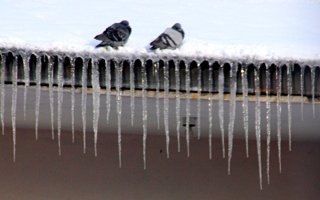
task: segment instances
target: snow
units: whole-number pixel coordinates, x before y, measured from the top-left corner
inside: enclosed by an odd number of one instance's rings
[[[107,26],[125,19],[129,21],[133,31],[127,45],[117,51],[127,54],[152,54],[147,48],[150,42],[168,27],[172,26],[175,22],[180,22],[186,33],[184,43],[180,49],[174,51],[170,50],[156,51],[156,54],[168,54],[189,56],[200,55],[214,57],[252,57],[261,59],[280,58],[311,59],[320,58],[320,28],[319,24],[320,12],[320,1],[316,0],[256,0],[221,1],[197,0],[174,1],[165,0],[153,2],[141,0],[98,1],[70,0],[32,0],[28,1],[18,0],[1,0],[2,10],[0,14],[1,22],[0,47],[10,47],[33,48],[47,50],[105,52],[104,48],[99,50],[93,48],[99,42],[94,40],[94,36],[102,32]]]

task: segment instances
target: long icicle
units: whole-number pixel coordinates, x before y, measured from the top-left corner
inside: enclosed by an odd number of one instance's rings
[[[156,107],[157,123],[157,129],[160,129],[160,107],[159,103],[160,95],[160,88],[159,71],[159,62],[155,62],[157,63],[154,63],[154,67],[156,83]]]
[[[185,68],[186,76],[185,80],[186,94],[186,135],[187,153],[187,157],[190,157],[190,101],[191,97],[190,92],[190,81],[191,83],[190,76],[190,65],[192,64],[188,63],[190,64],[185,64]]]
[[[49,93],[50,108],[51,124],[51,136],[53,141],[55,136],[54,131],[54,101],[53,84],[53,80],[54,68],[53,70],[54,64],[54,58],[52,58],[48,57],[49,64],[48,67],[48,75]]]
[[[230,92],[229,111],[229,115],[228,134],[228,174],[230,174],[231,170],[231,163],[233,147],[233,141],[234,127],[236,111],[236,101],[237,83],[237,79],[238,63],[230,63]]]
[[[63,61],[59,56],[58,58],[58,100],[57,98],[58,104],[57,121],[58,126],[58,130],[57,134],[58,138],[58,147],[59,155],[61,155],[61,124],[62,112],[63,94],[63,74]]]
[[[26,119],[26,107],[27,95],[30,82],[30,75],[29,60],[29,56],[25,55],[22,58],[23,62],[24,76],[24,84],[25,82],[24,88],[24,92],[23,107],[24,119]]]
[[[39,116],[40,103],[41,93],[41,57],[37,57],[36,68],[36,98],[35,115],[35,137],[37,141],[38,139],[38,134]]]
[[[270,75],[269,68],[268,64],[264,64],[266,65],[266,112],[267,130],[267,167],[267,181],[269,185],[270,183],[270,149],[271,131],[271,114],[270,97],[270,89],[271,85],[270,80]]]
[[[209,127],[209,141],[208,139],[209,145],[209,158],[211,161],[212,157],[212,134],[213,118],[212,114],[213,110],[213,96],[212,92],[213,84],[213,66],[209,63],[208,87],[209,98],[208,99],[208,109]]]
[[[315,67],[312,66],[311,69],[311,86],[312,100],[312,104],[313,118],[315,118]]]
[[[147,78],[146,69],[146,64],[144,64],[141,69],[142,79],[142,112],[143,130],[143,155],[144,169],[146,169],[146,149],[147,131],[147,98],[146,94],[147,84]]]
[[[71,61],[71,114],[72,130],[72,143],[76,142],[75,141],[75,126],[74,124],[75,118],[74,114],[75,116],[75,59]]]
[[[106,115],[107,123],[109,123],[110,112],[111,108],[111,76],[110,61],[106,61],[105,74],[105,78],[106,82],[105,80],[106,92]]]
[[[300,74],[300,90],[301,100],[300,105],[301,103],[300,107],[301,105],[301,119],[304,120],[304,74],[305,66],[301,66],[300,71],[301,69]]]
[[[289,146],[289,151],[292,151],[292,118],[292,110],[291,106],[292,96],[292,70],[291,65],[293,64],[288,64],[287,67],[287,89],[288,105],[288,128]]]
[[[197,77],[198,86],[197,84],[198,91],[197,89],[197,127],[198,135],[198,139],[200,139],[201,133],[201,95],[202,89],[201,80],[201,76],[202,72],[201,71],[201,66],[199,62],[197,65],[198,76]],[[209,66],[210,68],[210,63]]]
[[[119,168],[123,167],[122,166],[122,147],[121,142],[122,138],[121,134],[121,122],[122,104],[122,95],[121,91],[122,83],[122,75],[123,67],[121,63],[117,63],[117,61],[115,61],[116,75],[116,89],[117,93],[116,94],[117,108],[118,134],[118,145],[119,163]]]
[[[13,60],[12,71],[12,84],[13,82],[12,91],[12,105],[11,110],[12,124],[12,128],[13,146],[13,162],[17,161],[16,160],[16,115],[17,97],[17,93],[18,89],[17,84],[18,73],[17,75],[18,63],[18,57],[15,57],[17,58]]]
[[[169,126],[169,89],[169,65],[168,61],[164,61],[164,67],[163,65],[164,75],[164,123],[165,127],[166,143],[166,153],[168,159],[170,156],[169,148],[170,144]]]
[[[248,117],[249,119],[248,108],[248,85],[247,70],[247,66],[246,64],[242,64],[241,72],[242,90],[242,101],[243,117],[243,121],[245,134],[246,152],[246,156],[248,159],[249,155],[249,139],[248,141],[249,130]]]
[[[224,159],[225,157],[225,149],[224,132],[224,69],[223,64],[220,64],[218,80],[218,92],[219,104],[218,102],[219,108],[219,120],[221,133],[222,151],[222,155]]]
[[[135,125],[134,124],[135,105],[135,78],[134,67],[134,63],[131,63],[130,68],[130,100],[131,116],[131,126]]]
[[[82,107],[82,115],[83,133],[83,152],[85,155],[86,151],[86,119],[87,95],[87,76],[88,62],[90,62],[86,59],[83,64],[82,71]]]
[[[91,75],[93,76],[91,78],[93,90],[92,98],[93,96],[93,122],[94,140],[94,153],[96,158],[97,156],[97,150],[98,132],[98,126],[100,111],[100,91],[99,72],[99,61],[94,59],[91,60],[92,64],[92,71]]]
[[[256,98],[255,109],[255,128],[256,136],[257,150],[258,162],[259,172],[260,188],[262,191],[262,172],[261,153],[261,115],[260,111],[261,107],[260,96],[260,88],[259,67],[257,64],[254,72],[255,82],[255,94]]]
[[[181,104],[180,93],[180,63],[181,62],[177,61],[175,63],[175,75],[176,91],[175,95],[176,99],[176,122],[177,140],[177,145],[178,151],[179,153],[181,149],[180,138],[180,129],[181,123],[180,108]]]
[[[278,65],[278,70],[276,70],[277,84],[277,136],[278,154],[279,170],[280,174],[282,170],[281,153],[281,96],[282,90],[281,92],[282,86],[282,71],[281,64]]]
[[[5,133],[4,126],[5,103],[5,79],[6,69],[5,65],[6,61],[6,58],[3,54],[1,61],[1,83],[0,81],[1,87],[1,96],[0,115],[1,120],[2,134],[3,136]]]

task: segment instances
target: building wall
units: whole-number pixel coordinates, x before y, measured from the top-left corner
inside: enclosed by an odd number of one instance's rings
[[[25,200],[55,199],[64,200],[81,200],[89,199],[93,200],[108,199],[173,199],[231,199],[288,199],[292,200],[313,199],[318,199],[320,195],[320,142],[301,141],[293,143],[293,151],[289,153],[287,141],[282,144],[282,175],[278,171],[277,151],[276,142],[272,140],[270,172],[271,182],[269,186],[266,181],[265,145],[263,141],[263,191],[259,190],[258,166],[257,162],[255,141],[250,141],[250,158],[245,158],[245,148],[243,140],[235,141],[232,160],[231,175],[227,175],[227,159],[221,159],[221,141],[214,139],[213,144],[213,160],[208,160],[208,142],[206,138],[199,140],[192,138],[191,143],[191,158],[186,158],[185,138],[182,138],[182,152],[178,153],[175,138],[171,137],[170,148],[170,159],[165,158],[165,136],[149,136],[147,142],[147,169],[143,170],[142,149],[142,135],[123,135],[122,142],[122,169],[118,168],[117,136],[112,134],[99,134],[98,157],[94,157],[92,131],[88,132],[88,145],[87,154],[82,154],[82,135],[78,131],[76,135],[76,142],[72,145],[70,132],[62,132],[62,156],[58,155],[57,140],[52,141],[50,137],[51,131],[40,131],[39,140],[35,142],[33,130],[17,130],[17,163],[12,163],[12,141],[11,130],[7,129],[5,136],[0,136],[0,199]]]

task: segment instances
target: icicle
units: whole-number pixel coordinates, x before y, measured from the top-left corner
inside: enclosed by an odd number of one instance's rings
[[[200,139],[201,131],[201,94],[202,90],[201,83],[201,66],[198,62],[197,67],[198,72],[197,81],[198,82],[197,89],[198,87],[197,94],[198,98],[197,99],[197,127],[198,135],[198,139]],[[210,67],[210,62],[209,65]]]
[[[270,86],[271,88],[270,81],[270,75],[269,68],[267,64],[265,64],[266,66],[266,112],[267,130],[267,181],[269,185],[270,183],[270,149],[271,131],[271,114],[270,97]]]
[[[0,111],[1,123],[2,131],[2,135],[4,135],[4,126],[5,103],[5,76],[6,70],[5,63],[6,58],[3,54],[1,61],[1,80],[0,85],[1,83],[1,100]]]
[[[58,100],[57,98],[58,104],[58,112],[57,116],[58,128],[58,134],[57,132],[58,138],[58,147],[59,155],[61,155],[61,124],[62,112],[63,94],[63,74],[63,62],[61,58],[58,58]]]
[[[85,155],[86,151],[86,116],[87,98],[87,76],[88,62],[90,61],[86,60],[85,60],[83,64],[82,71],[82,107],[82,115],[83,133],[83,152]]]
[[[38,139],[38,133],[39,115],[40,102],[41,92],[41,57],[37,57],[36,68],[36,99],[35,116],[35,135],[37,141]]]
[[[212,92],[213,82],[212,78],[213,74],[212,69],[212,65],[209,64],[209,68],[208,89],[209,94],[208,103],[208,109],[209,127],[209,158],[211,161],[212,157],[212,133],[213,119],[212,114],[213,108],[213,96]]]
[[[71,61],[71,115],[72,131],[72,143],[76,142],[75,141],[75,130],[74,121],[75,115],[74,117],[75,107],[75,59]]]
[[[94,151],[96,158],[97,156],[97,146],[98,130],[98,126],[100,106],[100,91],[99,72],[99,61],[97,60],[92,60],[92,74],[91,72],[92,77],[91,78],[93,90],[93,96],[92,94],[93,100],[93,122],[94,140]]]
[[[187,157],[190,157],[190,101],[191,97],[190,92],[190,81],[191,83],[190,76],[190,64],[185,64],[186,77],[185,81],[186,89],[186,134],[187,152]]]
[[[109,119],[111,107],[111,74],[110,69],[111,71],[110,61],[106,61],[105,76],[106,82],[105,80],[106,92],[106,113],[107,123],[109,123]]]
[[[241,74],[242,86],[242,101],[243,117],[243,121],[245,134],[246,152],[246,156],[249,157],[249,146],[248,137],[249,133],[248,122],[248,85],[247,72],[247,68],[246,64],[242,64]]]
[[[287,64],[287,80],[288,102],[288,128],[289,146],[289,151],[293,150],[292,149],[291,146],[292,142],[291,137],[292,139],[291,123],[292,125],[292,111],[291,107],[292,89],[292,73],[291,64]]]
[[[238,64],[236,63],[230,63],[230,94],[229,111],[229,115],[228,134],[228,174],[230,174],[231,168],[231,162],[233,147],[233,140],[234,128],[236,109],[236,102],[237,82],[237,78]]]
[[[255,94],[256,98],[255,109],[255,130],[256,134],[257,152],[258,157],[259,175],[260,185],[260,189],[262,189],[262,171],[261,152],[261,113],[260,106],[261,108],[260,95],[260,84],[259,71],[259,67],[257,64],[256,68],[257,67],[254,72],[256,73],[254,74],[255,80]]]
[[[198,76],[197,78],[198,84],[197,88],[198,86],[197,96],[198,94],[197,105],[197,122],[198,136],[198,140],[200,140],[201,130],[201,119],[200,121],[201,117],[201,93],[202,89],[201,84],[201,66],[198,62],[197,68],[198,66]],[[209,62],[209,68],[211,64]]]
[[[12,84],[13,82],[12,91],[12,105],[11,109],[12,125],[13,146],[13,162],[15,162],[16,158],[16,115],[17,97],[17,93],[18,89],[17,84],[17,77],[18,61],[18,57],[15,58],[12,67]]]
[[[180,63],[181,62],[177,61],[175,63],[175,75],[176,93],[175,95],[176,99],[176,122],[177,140],[177,145],[178,151],[179,153],[181,149],[180,138],[180,128],[181,124],[180,107],[181,103],[180,92]]]
[[[122,83],[122,76],[123,66],[115,61],[116,75],[116,89],[117,93],[116,94],[117,110],[118,128],[118,144],[119,162],[119,167],[120,169],[122,165],[122,161],[121,152],[122,152],[121,145],[121,122],[122,104],[122,95],[121,91]]]
[[[222,63],[220,66],[218,80],[218,92],[219,104],[218,102],[219,108],[219,118],[221,134],[222,150],[222,154],[224,159],[225,157],[225,150],[224,133],[224,68]]]
[[[164,123],[165,127],[166,143],[166,153],[168,159],[169,157],[169,146],[170,142],[169,129],[169,96],[168,98],[169,92],[169,65],[167,61],[164,61],[164,67],[163,65],[164,75]]]
[[[131,94],[130,99],[131,116],[131,125],[132,127],[134,123],[134,119],[135,103],[135,80],[134,67],[134,63],[131,63],[130,68],[130,96]]]
[[[52,136],[52,140],[54,140],[54,108],[54,101],[53,84],[53,73],[54,59],[51,60],[49,56],[48,60],[49,59],[48,79],[49,87],[50,110],[51,118],[51,126]]]
[[[311,88],[312,92],[311,90],[312,94],[312,106],[313,116],[315,119],[315,67],[311,67]]]
[[[304,119],[304,101],[303,103],[304,99],[303,101],[304,93],[304,71],[305,67],[303,66],[301,66],[300,71],[301,69],[300,80],[300,86],[301,102],[301,117],[303,121]]]
[[[144,169],[146,169],[146,148],[147,130],[147,99],[146,95],[147,81],[146,66],[146,64],[144,64],[141,69],[142,79],[142,112],[143,130],[143,153]]]
[[[155,73],[156,83],[156,107],[157,123],[157,128],[160,129],[160,108],[159,104],[160,94],[160,88],[159,71],[159,64],[158,62],[154,64]]]
[[[280,174],[282,170],[281,157],[281,98],[280,100],[281,96],[282,90],[281,92],[282,84],[282,71],[281,64],[278,65],[278,70],[276,70],[277,83],[277,137],[278,153],[279,169]]]
[[[30,81],[29,72],[30,74],[29,61],[29,56],[25,56],[25,54],[22,58],[23,62],[24,74],[24,84],[25,82],[24,88],[24,92],[23,107],[24,119],[26,119],[26,104],[28,89]]]

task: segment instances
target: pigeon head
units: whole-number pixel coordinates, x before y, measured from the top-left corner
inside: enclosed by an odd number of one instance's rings
[[[177,31],[182,34],[183,39],[185,35],[185,34],[182,28],[180,23],[175,23],[172,27],[172,29]]]
[[[126,26],[129,26],[129,22],[126,20],[124,20],[119,23]]]
[[[182,29],[181,26],[181,24],[179,23],[177,23],[173,25],[172,28],[173,29],[178,31]]]

